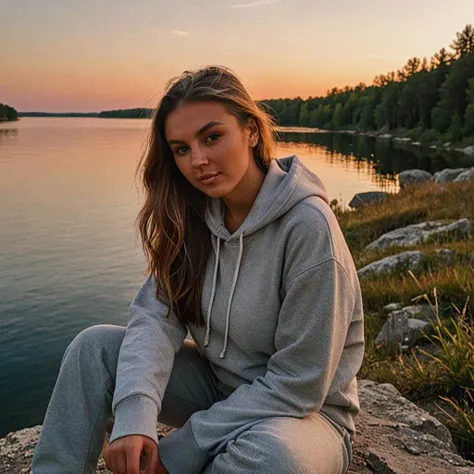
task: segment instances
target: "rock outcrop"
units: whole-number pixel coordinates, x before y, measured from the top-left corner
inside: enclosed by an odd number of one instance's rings
[[[400,266],[406,266],[411,270],[415,270],[418,265],[422,262],[425,257],[424,253],[420,251],[408,251],[395,255],[389,256],[377,261],[371,263],[363,267],[357,271],[359,278],[366,278],[372,275],[379,275],[392,272]]]
[[[414,346],[423,336],[424,333],[429,334],[432,330],[433,324],[437,318],[433,310],[429,305],[424,304],[422,305],[414,305],[395,309],[389,313],[386,321],[382,327],[375,340],[375,344],[386,344],[392,342],[398,343],[402,351]]]
[[[443,424],[413,403],[404,398],[393,385],[365,380],[359,380],[359,390],[361,411],[356,420],[357,433],[354,440],[353,457],[348,474],[450,474],[454,472],[461,474],[474,474],[474,465],[457,454],[449,431]],[[31,474],[30,465],[41,427],[37,426],[15,432],[0,440],[0,473],[17,474]],[[160,438],[170,432],[171,428],[158,424],[158,432]],[[101,457],[97,473],[110,474]],[[318,473],[316,465],[313,473]]]
[[[453,182],[457,183],[458,182],[462,182],[474,180],[474,167],[473,167],[466,170],[460,174],[455,178]]]
[[[358,208],[364,205],[371,204],[377,202],[386,197],[388,193],[379,191],[370,191],[368,192],[357,193],[348,204],[350,208]]]
[[[441,221],[430,221],[412,225],[397,229],[382,235],[375,241],[366,246],[364,250],[382,250],[386,248],[397,246],[406,247],[421,244],[432,238],[435,239],[458,239],[467,238],[470,234],[470,221],[467,219],[461,219],[452,223],[448,223]]]
[[[399,174],[399,184],[401,189],[414,185],[419,184],[432,180],[433,176],[429,172],[418,169],[412,169],[410,170],[405,170]]]
[[[436,184],[441,184],[445,183],[452,182],[461,174],[466,171],[466,168],[462,168],[450,169],[448,168],[441,171],[437,172],[433,175],[433,182]]]

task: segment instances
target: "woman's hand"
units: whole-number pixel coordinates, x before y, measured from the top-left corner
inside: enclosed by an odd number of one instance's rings
[[[104,456],[107,467],[115,474],[139,474],[144,472],[146,474],[168,474],[166,469],[159,459],[158,452],[158,447],[152,439],[145,436],[137,435],[130,435],[116,440],[109,445]]]

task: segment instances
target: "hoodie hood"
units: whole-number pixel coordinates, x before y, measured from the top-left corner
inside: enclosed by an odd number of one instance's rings
[[[211,294],[206,321],[206,333],[204,345],[208,345],[210,338],[210,325],[213,301],[215,296],[216,282],[219,265],[219,257],[221,241],[228,242],[239,241],[239,253],[235,266],[233,282],[228,301],[224,345],[219,357],[224,359],[227,345],[232,302],[234,291],[238,281],[240,266],[244,251],[244,237],[253,234],[286,213],[299,202],[311,196],[316,196],[329,203],[325,189],[320,179],[303,164],[296,156],[292,155],[286,158],[272,159],[269,169],[251,210],[237,231],[233,235],[227,230],[224,220],[224,201],[220,198],[208,198],[205,214],[205,221],[210,230],[213,247],[216,256]]]
[[[261,188],[251,209],[245,220],[236,232],[231,235],[224,225],[224,204],[222,198],[208,198],[205,216],[206,223],[213,235],[226,241],[238,240],[240,235],[244,234],[246,236],[252,234],[283,215],[296,204],[310,196],[316,196],[329,203],[324,186],[320,179],[299,160],[296,155],[283,158],[273,159]]]

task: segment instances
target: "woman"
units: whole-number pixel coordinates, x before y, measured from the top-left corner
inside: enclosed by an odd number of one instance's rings
[[[146,199],[137,221],[149,265],[147,278],[131,304],[127,328],[102,324],[82,331],[66,350],[33,461],[33,474],[95,473],[108,419],[115,418],[105,460],[113,473],[138,474],[140,462],[148,473],[301,473],[338,474],[347,471],[351,458],[351,441],[355,432],[354,419],[359,411],[356,375],[363,361],[364,339],[362,299],[354,263],[320,181],[295,156],[273,160],[273,126],[270,117],[255,104],[237,77],[227,68],[207,67],[171,80],[154,116],[150,144],[141,164]],[[158,441],[155,420],[180,428]],[[186,339],[188,328],[194,341]]]

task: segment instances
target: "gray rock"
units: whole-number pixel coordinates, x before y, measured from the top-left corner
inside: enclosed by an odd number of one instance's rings
[[[432,175],[428,172],[423,170],[415,169],[410,170],[406,170],[400,173],[398,177],[399,177],[399,184],[402,189],[413,185],[420,184],[432,180]]]
[[[377,261],[370,263],[357,271],[359,278],[366,278],[373,274],[378,275],[385,273],[393,272],[397,267],[403,264],[408,264],[408,269],[413,270],[421,263],[425,256],[424,252],[418,251],[408,251],[395,255],[389,256]]]
[[[406,143],[411,142],[411,138],[406,137],[404,138],[400,137],[396,137],[395,139],[394,137],[394,141],[400,142],[404,142]]]
[[[387,139],[391,139],[392,137],[392,135],[387,133],[385,134],[379,135],[379,138]]]
[[[391,384],[359,379],[358,384],[360,411],[355,419],[356,433],[353,442],[353,455],[348,474],[419,474],[425,472],[432,474],[474,474],[474,465],[457,454],[450,433],[442,423],[425,411],[402,396],[398,390]],[[31,461],[41,428],[41,425],[11,433],[0,441],[0,473],[17,474],[31,474]],[[158,424],[157,428],[159,437],[165,436],[175,429]],[[107,469],[101,455],[96,473],[111,474]]]
[[[454,259],[455,252],[449,249],[443,249],[445,248],[441,249],[436,249],[436,253],[438,258],[439,258],[445,263],[452,263]]]
[[[422,142],[416,141],[411,143],[413,144],[411,145],[419,146],[423,145],[420,143]]]
[[[423,473],[438,474],[474,474],[474,464],[461,458],[455,450],[450,433],[444,425],[431,415],[403,397],[393,385],[386,383],[379,383],[368,380],[359,380],[359,394],[361,410],[356,420],[356,428],[359,434],[355,436],[353,462],[347,474],[371,473],[380,474],[419,474]]]
[[[31,463],[34,452],[42,427],[39,425],[33,427],[24,429],[10,433],[4,438],[0,439],[0,474],[31,474]],[[159,423],[157,423],[157,428],[158,438],[160,439],[176,429]],[[102,474],[113,474],[107,467],[101,454],[98,464],[96,472]],[[106,443],[109,438],[109,433],[106,433]],[[102,452],[104,453],[106,444],[104,442],[104,448]]]
[[[390,312],[401,309],[403,307],[403,303],[391,303],[383,307],[384,312]]]
[[[377,191],[370,191],[368,192],[357,193],[352,199],[349,203],[350,208],[358,208],[371,203],[379,201],[385,197],[389,193]]]
[[[380,331],[375,340],[375,344],[387,344],[391,342],[396,342],[401,347],[412,347],[423,337],[423,333],[429,333],[432,328],[432,323],[436,318],[434,312],[429,305],[413,305],[392,312],[388,315],[387,320]]]
[[[463,153],[464,153],[470,156],[474,156],[474,145],[470,145],[472,146],[468,146],[462,149]]]
[[[411,318],[415,318],[421,319],[425,321],[434,321],[436,318],[433,308],[428,304],[417,304],[415,305],[411,305],[403,307],[400,309],[407,317]]]
[[[461,219],[451,223],[446,223],[443,221],[430,221],[401,228],[392,231],[384,234],[375,241],[366,246],[364,250],[380,250],[391,247],[398,246],[404,247],[416,245],[425,242],[431,238],[451,238],[455,237],[459,239],[470,237],[470,221],[467,219]]]
[[[457,182],[462,182],[474,180],[474,167],[468,169],[459,175],[454,179],[454,182],[459,183]]]
[[[458,168],[456,169],[445,169],[434,174],[433,176],[433,180],[435,184],[441,184],[454,181],[458,176],[466,170],[466,168]]]

